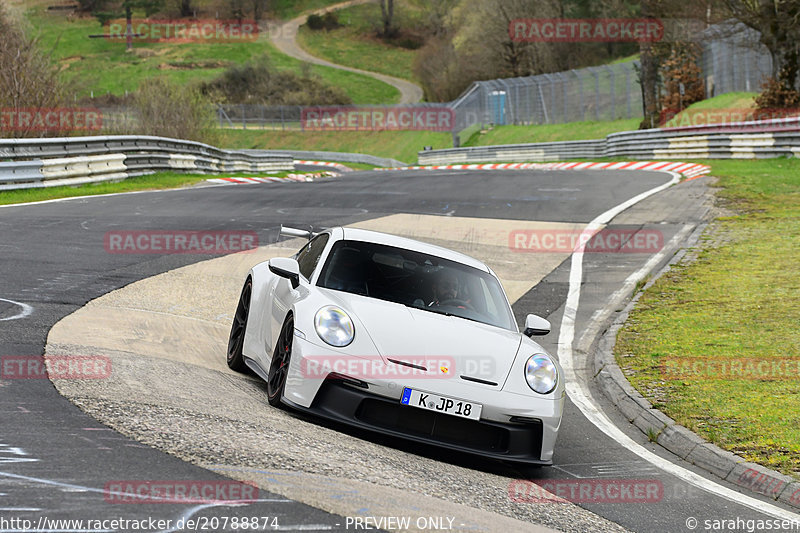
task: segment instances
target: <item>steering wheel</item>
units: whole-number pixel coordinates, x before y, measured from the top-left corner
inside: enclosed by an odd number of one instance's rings
[[[451,299],[445,300],[438,302],[438,306],[446,306],[466,308],[466,309],[475,310],[473,306],[468,302],[464,300],[453,298],[455,299]]]

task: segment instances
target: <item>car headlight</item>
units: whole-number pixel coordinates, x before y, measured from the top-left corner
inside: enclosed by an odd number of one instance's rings
[[[553,391],[557,385],[558,373],[555,364],[550,357],[542,354],[537,354],[532,356],[527,360],[524,371],[526,380],[531,389],[540,394],[547,394]]]
[[[341,309],[334,306],[325,306],[316,313],[315,320],[315,329],[320,338],[328,344],[337,347],[343,347],[349,345],[352,341],[354,337],[354,328],[351,318]]]

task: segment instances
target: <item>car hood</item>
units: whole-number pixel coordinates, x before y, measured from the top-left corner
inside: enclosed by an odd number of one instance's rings
[[[356,335],[367,334],[386,364],[406,363],[418,365],[422,362],[429,372],[444,372],[443,366],[447,368],[447,373],[502,386],[510,371],[521,342],[521,334],[493,326],[453,316],[448,316],[395,303],[329,289],[322,289],[351,315],[356,325]]]

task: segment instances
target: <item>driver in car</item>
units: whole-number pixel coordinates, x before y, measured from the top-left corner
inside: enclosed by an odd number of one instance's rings
[[[459,281],[457,275],[451,271],[443,270],[437,277],[433,285],[434,300],[428,306],[438,306],[443,303],[447,302],[451,302],[460,308],[462,303],[459,292]]]

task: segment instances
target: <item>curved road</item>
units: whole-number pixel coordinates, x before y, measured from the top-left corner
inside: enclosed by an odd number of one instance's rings
[[[300,47],[296,41],[296,37],[300,27],[306,22],[308,15],[313,14],[322,14],[351,6],[370,2],[375,0],[350,0],[321,9],[307,12],[270,30],[271,41],[282,52],[296,59],[314,64],[347,71],[371,77],[397,88],[401,92],[400,104],[411,104],[420,102],[423,98],[422,88],[415,84],[406,80],[387,75],[336,64],[312,55]]]
[[[398,486],[422,503],[433,496],[444,505],[466,504],[461,519],[467,521],[471,512],[490,513],[566,531],[687,531],[687,519],[769,519],[775,502],[759,497],[764,513],[712,492],[717,480],[653,445],[594,390],[600,408],[635,442],[674,464],[708,478],[708,487],[698,488],[642,459],[602,432],[568,400],[553,467],[538,470],[520,469],[394,442],[264,408],[262,388],[251,380],[182,363],[181,368],[128,355],[120,371],[140,365],[141,373],[126,373],[128,388],[145,392],[118,402],[103,401],[101,379],[71,400],[123,432],[112,431],[73,406],[44,379],[3,379],[0,383],[0,410],[3,422],[0,443],[0,500],[3,517],[139,518],[176,518],[184,514],[278,516],[282,527],[309,530],[346,530],[345,513],[327,512],[367,484],[377,494]],[[488,252],[510,262],[507,239],[486,249],[481,231],[490,226],[504,234],[529,222],[583,224],[621,202],[670,180],[665,174],[637,172],[531,172],[395,172],[363,172],[318,182],[212,187],[139,193],[0,208],[0,242],[4,274],[0,281],[0,319],[18,317],[0,322],[0,356],[39,357],[53,325],[91,300],[134,282],[203,260],[205,256],[108,254],[103,246],[104,233],[113,230],[252,230],[263,243],[275,242],[278,224],[377,224],[388,217],[417,217],[424,221],[457,219],[475,223],[459,240],[486,260]],[[103,488],[112,480],[215,479],[244,472],[263,487],[257,502],[249,506],[119,505],[104,501]],[[568,504],[514,503],[503,490],[517,479],[546,479],[556,482],[613,483],[621,479],[659,482],[665,490],[655,501],[622,504],[583,500],[579,508]],[[612,222],[616,227],[661,231],[665,243],[700,224],[708,208],[704,178],[674,186],[621,213]],[[592,254],[584,260],[582,298],[576,317],[576,349],[622,281],[648,261],[649,254]],[[555,354],[569,281],[569,259],[543,270],[535,286],[520,291],[513,309],[518,318],[532,312],[548,317],[556,328],[542,343]],[[286,471],[299,477],[317,474],[317,486],[332,489],[292,493]],[[196,294],[163,294],[177,311],[201,305],[203,290]],[[576,378],[590,384],[587,360],[575,364]],[[281,426],[270,427],[254,412],[272,416]],[[180,408],[160,401],[173,398],[190,399]],[[163,368],[159,383],[144,379]],[[30,306],[26,316],[15,302]],[[414,503],[400,502],[410,514]],[[411,224],[409,231],[431,231]],[[184,463],[176,455],[207,468]],[[201,401],[215,396],[213,406]]]

